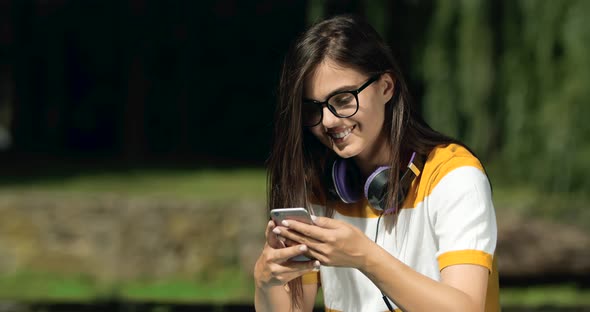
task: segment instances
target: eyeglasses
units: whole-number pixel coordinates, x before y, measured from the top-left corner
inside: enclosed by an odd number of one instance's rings
[[[314,100],[304,99],[302,105],[302,118],[303,126],[308,127],[313,127],[321,123],[323,116],[323,108],[324,104],[337,118],[349,118],[357,113],[359,106],[358,94],[372,83],[379,79],[380,74],[372,77],[356,90],[348,91],[339,91],[329,96],[327,100],[323,102],[316,101]]]

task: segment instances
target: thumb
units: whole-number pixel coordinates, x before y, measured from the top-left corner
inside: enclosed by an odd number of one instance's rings
[[[337,220],[331,219],[333,218],[322,217],[312,216],[312,219],[315,225],[316,225],[323,228],[336,228],[337,226]]]

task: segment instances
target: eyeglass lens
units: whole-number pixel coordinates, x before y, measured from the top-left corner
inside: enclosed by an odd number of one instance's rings
[[[328,109],[336,116],[342,118],[350,117],[356,113],[358,106],[357,98],[353,93],[345,92],[336,94],[330,97],[327,102]],[[317,103],[307,102],[303,104],[302,114],[303,112],[303,122],[305,126],[314,126],[320,123],[323,115],[323,105],[318,105]]]

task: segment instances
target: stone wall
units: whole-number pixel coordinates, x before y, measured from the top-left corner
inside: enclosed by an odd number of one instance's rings
[[[73,195],[29,192],[13,193],[0,192],[0,274],[10,274],[24,270],[63,273],[83,273],[102,281],[119,281],[140,278],[158,278],[206,274],[225,265],[239,265],[245,271],[250,272],[263,244],[266,217],[264,203],[222,201],[209,203],[165,198],[139,198],[110,195]],[[497,254],[501,277],[523,277],[547,274],[590,274],[590,239],[588,232],[566,226],[535,220],[525,222],[516,218],[500,220]]]
[[[188,201],[152,198],[133,198],[117,196],[67,195],[28,192],[19,194],[0,194],[0,274],[8,274],[23,270],[64,273],[86,273],[102,281],[134,279],[140,277],[155,278],[192,275],[205,273],[221,265],[239,265],[245,268],[253,266],[253,259],[261,250],[265,220],[264,205],[246,202],[226,203],[203,203]]]

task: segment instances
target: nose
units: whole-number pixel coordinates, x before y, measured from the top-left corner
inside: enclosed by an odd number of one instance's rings
[[[323,114],[322,123],[324,127],[329,128],[335,127],[339,122],[339,118],[333,114],[333,112],[329,110],[327,106],[325,106],[321,109],[323,109]]]

